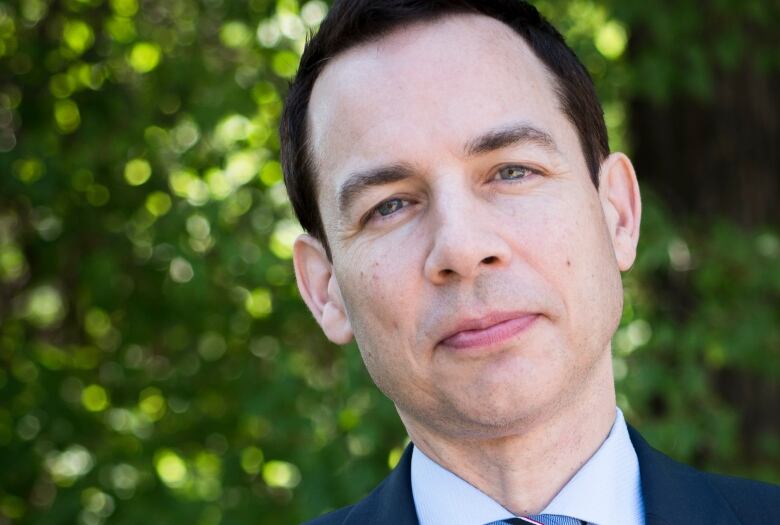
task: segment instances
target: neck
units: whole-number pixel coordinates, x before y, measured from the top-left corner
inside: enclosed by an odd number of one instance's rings
[[[461,437],[449,436],[428,428],[406,414],[401,415],[411,439],[428,457],[482,491],[515,515],[539,514],[562,488],[599,448],[606,438],[615,420],[615,394],[612,379],[611,356],[608,352],[604,363],[600,363],[591,383],[577,393],[570,402],[517,425],[520,430],[500,437],[465,440]]]

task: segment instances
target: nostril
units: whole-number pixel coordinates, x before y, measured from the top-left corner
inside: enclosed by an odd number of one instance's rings
[[[490,256],[483,259],[482,262],[483,263],[487,265],[493,264],[497,262],[498,262],[498,258],[495,256]]]

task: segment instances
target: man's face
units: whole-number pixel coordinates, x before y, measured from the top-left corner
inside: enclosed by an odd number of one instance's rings
[[[622,311],[621,267],[628,256],[617,254],[609,195],[592,184],[575,130],[562,113],[549,73],[517,34],[496,20],[474,15],[461,15],[411,27],[343,53],[330,62],[314,86],[309,112],[310,136],[318,180],[318,202],[332,252],[332,266],[310,237],[298,241],[295,263],[304,295],[331,339],[342,343],[354,334],[367,368],[379,388],[395,402],[404,421],[454,435],[473,435],[510,429],[573,399],[595,381],[612,383],[609,344]]]

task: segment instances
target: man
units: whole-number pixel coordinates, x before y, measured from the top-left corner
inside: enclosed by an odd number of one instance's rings
[[[610,344],[622,312],[621,272],[631,268],[639,235],[641,202],[634,169],[625,154],[609,152],[602,112],[589,76],[559,35],[529,4],[508,0],[469,1],[349,0],[337,3],[307,47],[286,104],[281,134],[285,179],[295,211],[308,233],[295,241],[294,260],[300,293],[330,341],[343,345],[355,337],[367,369],[377,386],[393,401],[413,443],[391,475],[363,501],[314,521],[320,524],[384,524],[591,523],[596,525],[658,523],[777,523],[780,491],[769,485],[702,474],[675,463],[649,447],[616,410]]]

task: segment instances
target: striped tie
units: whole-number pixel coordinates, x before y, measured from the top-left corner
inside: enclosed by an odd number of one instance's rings
[[[574,518],[568,516],[548,514],[541,514],[537,515],[532,515],[521,517],[492,522],[485,525],[526,525],[530,524],[535,525],[587,525],[585,521]]]

